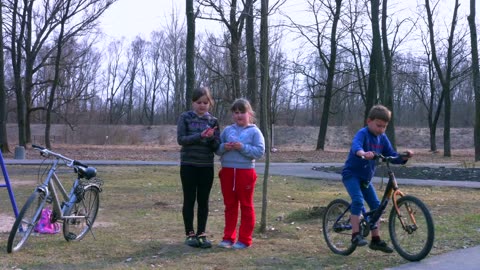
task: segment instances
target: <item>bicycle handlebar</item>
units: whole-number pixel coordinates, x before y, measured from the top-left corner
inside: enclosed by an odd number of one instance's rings
[[[384,162],[390,163],[391,161],[400,157],[402,158],[405,157],[409,158],[411,156],[407,153],[409,152],[406,152],[402,153],[397,156],[385,156],[380,153],[375,153],[374,161],[378,159]]]
[[[66,157],[61,154],[54,152],[44,147],[37,145],[32,144],[32,147],[37,150],[40,151],[41,155],[45,157],[52,156],[64,160],[68,162],[67,166],[70,167],[81,166],[86,168],[89,166],[84,164],[79,161]]]

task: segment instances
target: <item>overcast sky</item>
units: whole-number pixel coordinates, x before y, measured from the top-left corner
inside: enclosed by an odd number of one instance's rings
[[[106,36],[113,39],[118,39],[125,37],[130,40],[139,35],[148,40],[151,32],[158,29],[162,29],[171,19],[172,13],[176,13],[183,22],[185,19],[185,0],[119,0],[114,4],[102,15],[101,22],[102,29]],[[312,15],[301,11],[306,0],[288,0],[282,8],[289,16],[293,16],[298,20],[311,18]],[[396,9],[394,10],[404,10],[404,12],[414,12],[408,8],[414,9],[417,1],[424,4],[424,0],[390,0],[388,4]],[[210,31],[215,28],[220,29],[219,22],[211,22],[204,20],[198,20],[196,24],[196,28],[197,34],[206,31]],[[466,15],[469,11],[469,0],[460,0],[461,8],[459,19],[466,24]],[[451,11],[453,0],[439,0],[447,6],[443,10]],[[452,15],[450,14],[444,18],[449,24]],[[477,12],[477,24],[479,20],[478,11]],[[439,27],[438,23],[435,27]]]

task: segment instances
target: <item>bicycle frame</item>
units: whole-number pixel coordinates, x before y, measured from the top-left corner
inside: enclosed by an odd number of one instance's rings
[[[89,232],[93,234],[92,227],[97,215],[99,207],[99,195],[103,181],[96,178],[96,169],[80,162],[66,157],[58,153],[49,150],[40,146],[31,145],[37,150],[46,158],[51,158],[50,162],[45,163],[48,167],[41,176],[46,178],[37,186],[27,200],[15,221],[10,232],[7,245],[7,252],[9,253],[20,250],[35,229],[44,208],[46,204],[52,204],[52,215],[49,222],[55,222],[60,219],[63,223],[63,235],[66,241],[79,241]],[[77,175],[70,190],[66,189],[64,185],[57,174],[57,169],[63,165],[72,168]]]
[[[56,172],[60,159],[58,158],[53,161],[53,163],[50,168],[47,176],[45,182],[41,186],[37,187],[37,190],[40,190],[44,193],[47,200],[51,197],[52,198],[53,212],[57,214],[56,219],[77,218],[81,218],[85,216],[65,216],[64,214],[73,204],[77,199],[74,191],[78,184],[78,177],[75,181],[68,195],[67,192],[56,173]],[[63,202],[59,201],[62,197]],[[61,198],[59,195],[60,192]]]
[[[388,182],[383,196],[380,205],[377,209],[367,212],[366,213],[365,208],[362,208],[362,213],[365,219],[369,225],[371,230],[377,228],[377,224],[388,205],[389,200],[392,199],[394,208],[397,213],[400,213],[397,203],[398,199],[406,195],[399,189],[395,176],[393,172],[390,168],[390,162],[385,162],[387,167],[387,172],[389,181]],[[410,208],[407,209],[409,214],[415,225],[416,223],[413,213]],[[399,219],[403,229],[407,230],[406,226],[403,220]]]

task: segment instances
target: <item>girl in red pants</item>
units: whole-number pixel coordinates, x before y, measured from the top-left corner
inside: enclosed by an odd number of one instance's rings
[[[221,142],[217,152],[221,157],[221,168],[219,175],[225,208],[225,226],[223,239],[219,246],[226,248],[243,249],[252,245],[252,237],[255,224],[255,215],[253,199],[254,190],[257,177],[255,170],[255,159],[262,157],[265,151],[264,137],[261,132],[255,124],[254,112],[249,102],[245,99],[236,99],[231,108],[234,124],[226,127],[220,136]],[[237,238],[237,226],[239,207],[240,205],[240,225]]]

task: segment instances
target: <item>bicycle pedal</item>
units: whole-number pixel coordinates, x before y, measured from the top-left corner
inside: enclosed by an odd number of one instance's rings
[[[68,239],[71,240],[75,240],[77,237],[77,235],[71,232],[69,232],[67,236]]]

